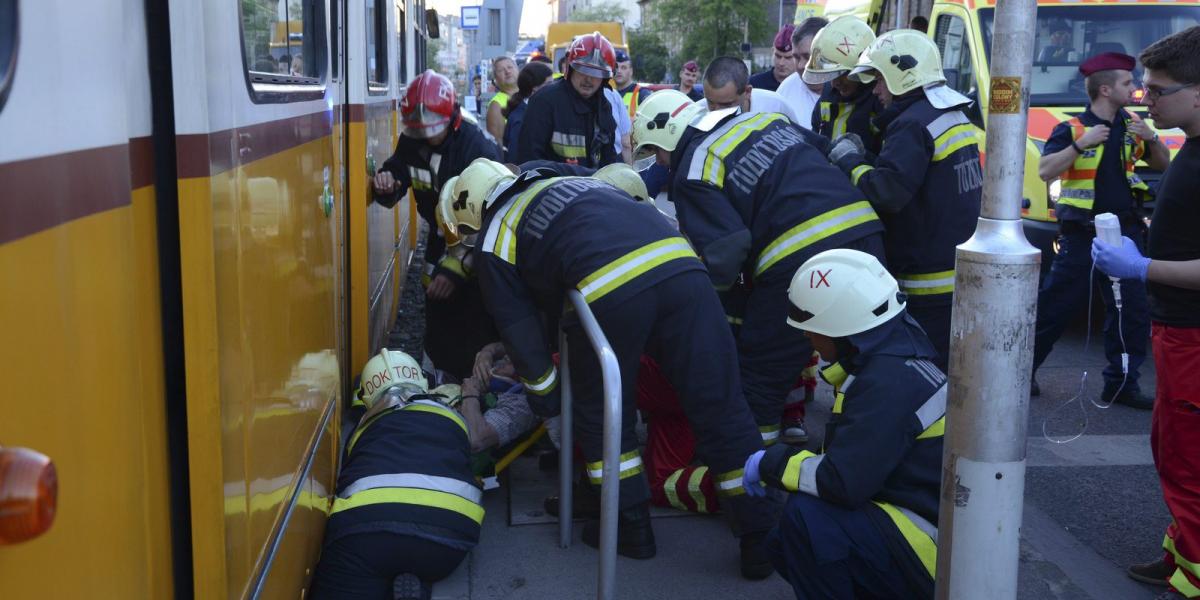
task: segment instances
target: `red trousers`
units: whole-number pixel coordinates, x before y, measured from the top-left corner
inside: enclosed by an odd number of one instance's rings
[[[1156,398],[1152,416],[1151,447],[1165,502],[1173,518],[1163,542],[1167,562],[1177,567],[1169,580],[1173,589],[1189,598],[1200,598],[1200,328],[1175,328],[1155,322],[1152,326],[1152,345],[1156,365],[1157,383]]]
[[[695,458],[695,437],[674,390],[655,362],[647,356],[642,356],[637,382],[637,405],[647,419],[648,438],[643,459],[651,490],[651,500],[656,506],[672,507],[687,511],[705,513],[716,512],[719,507],[714,481],[706,466],[692,465]]]

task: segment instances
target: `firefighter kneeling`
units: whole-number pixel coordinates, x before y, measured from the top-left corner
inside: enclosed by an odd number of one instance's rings
[[[877,597],[933,598],[939,488],[946,400],[946,377],[930,362],[936,352],[922,330],[907,313],[896,281],[873,256],[857,251],[835,248],[812,257],[795,274],[788,292],[791,308],[787,323],[804,331],[824,360],[833,363],[821,373],[838,391],[821,455],[780,444],[751,455],[744,468],[744,487],[750,495],[764,495],[763,484],[792,492],[779,525],[767,537],[767,546],[779,572],[791,583],[798,598],[847,599],[864,596]]]
[[[314,577],[311,598],[366,598],[393,599],[393,585],[402,599],[430,599],[433,583],[448,576],[478,542],[484,511],[470,464],[470,445],[467,426],[446,395],[428,392],[425,377],[416,361],[403,352],[383,350],[368,362],[362,373],[362,399],[368,408],[347,445],[321,555]]]

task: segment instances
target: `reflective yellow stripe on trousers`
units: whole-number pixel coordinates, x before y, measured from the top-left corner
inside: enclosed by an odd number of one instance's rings
[[[931,578],[936,578],[936,540],[937,528],[909,510],[883,502],[871,501],[882,509],[896,525],[907,542],[912,548],[925,569]]]
[[[644,468],[642,459],[638,450],[633,450],[619,456],[619,479],[625,479],[634,476],[643,472]],[[589,479],[592,484],[598,485],[602,484],[603,466],[603,461],[590,462],[585,465],[587,470]]]
[[[954,270],[920,274],[903,274],[895,276],[901,290],[910,295],[931,295],[952,293],[954,289]]]

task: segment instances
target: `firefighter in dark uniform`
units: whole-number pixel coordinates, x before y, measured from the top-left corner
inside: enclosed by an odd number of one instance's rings
[[[565,76],[547,86],[531,97],[512,162],[517,163],[544,159],[592,168],[598,168],[622,160],[615,147],[617,132],[612,110],[602,90],[612,76],[615,65],[615,52],[611,43],[598,32],[576,37],[566,53],[567,71]]]
[[[703,259],[714,287],[727,296],[727,319],[737,326],[738,355],[744,394],[753,412],[764,444],[778,441],[784,404],[811,355],[812,348],[798,330],[779,327],[787,313],[786,291],[794,271],[808,258],[824,249],[853,247],[883,257],[882,224],[869,203],[808,139],[815,136],[776,113],[742,113],[738,107],[707,113],[679,91],[666,90],[655,93],[642,107],[633,126],[637,150],[655,150],[659,164],[668,164],[672,174],[671,193],[680,227]]]
[[[862,140],[868,153],[878,154],[882,145],[882,138],[872,121],[883,111],[883,106],[873,92],[874,83],[861,83],[848,77],[849,72],[856,67],[859,56],[876,38],[870,26],[857,17],[846,15],[833,20],[813,37],[809,62],[801,70],[801,78],[805,83],[825,86],[812,115],[813,131],[831,140],[847,133],[854,133]]]
[[[1146,123],[1123,108],[1135,103],[1132,72],[1136,59],[1125,54],[1105,53],[1092,57],[1080,65],[1079,70],[1084,76],[1091,103],[1083,113],[1057,125],[1047,140],[1039,164],[1039,176],[1048,183],[1058,179],[1059,194],[1054,211],[1059,224],[1058,250],[1039,292],[1033,368],[1035,374],[1074,315],[1086,305],[1093,283],[1090,247],[1095,235],[1093,220],[1097,214],[1112,213],[1120,219],[1123,234],[1136,241],[1141,252],[1145,249],[1145,227],[1140,208],[1148,189],[1135,172],[1135,164],[1143,158],[1152,169],[1166,170],[1170,152]],[[1149,310],[1144,282],[1132,279],[1121,280],[1122,307],[1118,312],[1111,286],[1105,281],[1098,286],[1105,306],[1105,353],[1108,363],[1103,372],[1102,402],[1116,401],[1140,409],[1152,409],[1153,398],[1141,392],[1138,372],[1146,357],[1150,327]],[[1034,382],[1030,393],[1041,393]]]
[[[780,573],[792,585],[798,599],[839,600],[857,598],[933,598],[936,546],[947,385],[945,376],[931,361],[935,351],[920,327],[905,311],[905,298],[890,275],[874,257],[854,250],[834,249],[814,256],[797,271],[788,294],[792,308],[787,323],[804,331],[823,358],[832,363],[821,375],[839,390],[820,454],[779,444],[749,457],[744,469],[747,494],[765,494],[762,484],[791,492],[778,527],[768,536],[768,549]]]
[[[348,441],[336,488],[336,495],[326,527],[321,557],[315,570],[310,596],[317,600],[346,598],[392,600],[394,586],[403,600],[430,599],[433,583],[449,576],[478,542],[484,510],[481,505],[482,491],[476,484],[470,461],[470,443],[466,423],[447,396],[428,392],[425,377],[416,361],[405,353],[384,349],[367,363],[361,376],[360,397],[368,409]]]
[[[552,332],[543,325],[543,316],[561,313],[567,290],[576,289],[583,295],[614,350],[621,369],[624,404],[621,440],[618,553],[635,558],[650,558],[656,551],[649,513],[650,495],[634,428],[637,372],[643,352],[655,359],[680,396],[684,410],[697,436],[699,459],[714,472],[724,504],[742,546],[742,575],[756,579],[768,576],[772,570],[761,543],[777,515],[773,501],[747,501],[741,482],[741,462],[762,446],[740,388],[733,340],[701,263],[689,245],[653,207],[594,177],[559,177],[554,169],[536,169],[517,176],[498,163],[482,160],[473,163],[443,195],[438,213],[449,240],[472,235],[463,242],[474,247],[478,272],[486,301],[537,415],[551,416],[560,412],[559,374],[551,359]],[[564,318],[575,407],[575,428],[592,485],[600,485],[602,469],[602,377],[594,351],[577,319],[569,312]],[[599,524],[589,520],[583,534],[585,543],[597,545]]]
[[[873,91],[886,108],[875,120],[876,127],[884,133],[880,154],[869,154],[856,134],[846,133],[830,145],[829,159],[843,169],[878,211],[886,229],[885,244],[888,267],[909,299],[907,310],[924,329],[938,353],[935,362],[944,372],[948,359],[956,247],[974,233],[980,210],[983,177],[976,137],[977,131],[962,110],[970,100],[946,86],[937,48],[925,33],[903,29],[885,32],[864,51],[850,78],[878,80]]]
[[[382,166],[372,181],[376,203],[391,209],[411,188],[420,214],[432,231],[436,231],[434,214],[439,192],[446,181],[456,176],[477,157],[500,160],[500,150],[475,124],[464,119],[456,100],[452,83],[444,76],[428,70],[409,84],[400,107],[403,130],[393,154]],[[446,251],[445,241],[434,233],[426,239],[424,283],[426,287],[424,350],[438,368],[462,379],[470,375],[476,350],[497,337],[483,307],[478,287],[461,257]]]

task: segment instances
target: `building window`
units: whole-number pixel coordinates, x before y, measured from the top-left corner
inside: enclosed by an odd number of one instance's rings
[[[386,21],[387,13],[384,0],[366,0],[366,38],[367,76],[370,93],[375,94],[381,94],[386,92],[387,77],[388,73],[387,64],[387,25]]]
[[[16,0],[0,0],[0,107],[2,107],[7,96],[12,81],[16,58],[18,25],[17,4]]]
[[[503,35],[501,23],[501,11],[498,9],[488,9],[488,45],[495,46],[501,46]]]
[[[289,101],[323,94],[322,84],[328,59],[328,34],[325,22],[326,3],[319,0],[241,0],[243,56],[249,82],[256,101]]]

